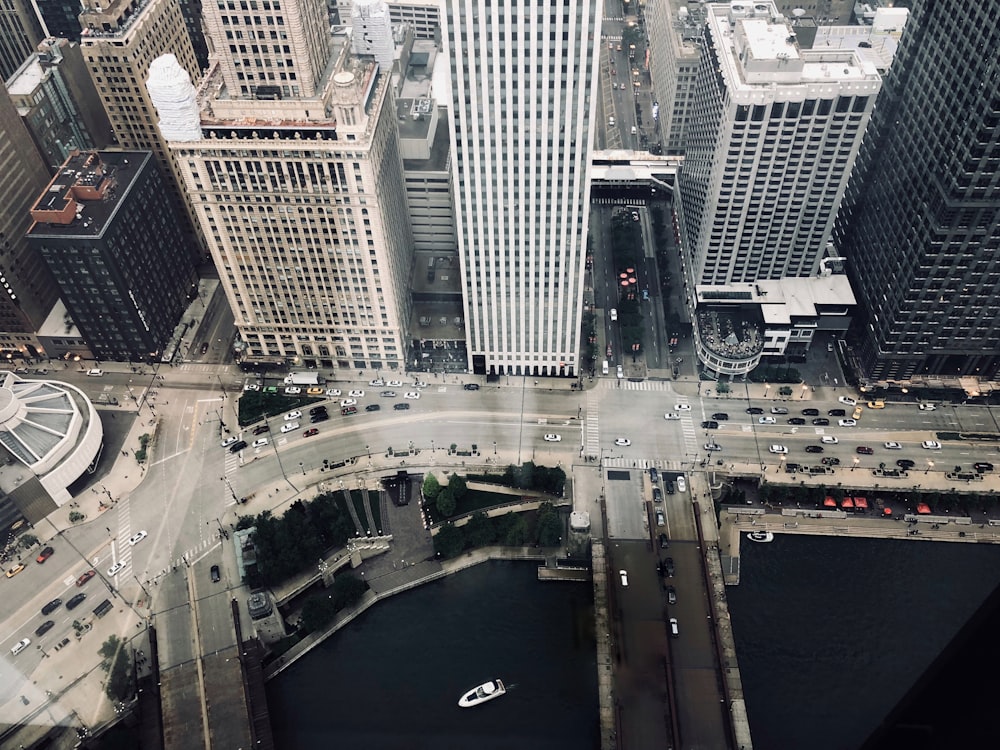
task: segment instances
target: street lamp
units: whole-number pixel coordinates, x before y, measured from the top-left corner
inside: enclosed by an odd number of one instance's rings
[[[929,471],[933,468],[934,464],[934,462],[928,459],[927,464],[927,470],[925,470],[925,475],[929,473]]]
[[[804,399],[804,396],[808,388],[807,384],[803,383],[800,395],[800,399]]]
[[[435,447],[434,440],[431,440],[432,452],[433,454],[435,451]]]
[[[371,454],[369,445],[366,445],[365,448],[368,456],[369,462],[371,459]]]
[[[493,443],[494,453],[495,457],[497,454],[497,443],[494,439]]]
[[[852,473],[859,463],[860,459],[858,457],[854,457],[853,460],[853,465],[851,471],[852,471]]]
[[[770,388],[770,384],[765,383],[764,390],[764,396],[765,400],[768,396],[768,393]]]

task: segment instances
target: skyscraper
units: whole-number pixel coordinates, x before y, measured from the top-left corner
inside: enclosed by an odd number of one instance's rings
[[[34,11],[31,0],[0,0],[0,86],[4,83],[22,64],[33,52],[44,36],[43,30]]]
[[[543,375],[578,375],[583,282],[590,195],[590,159],[595,111],[602,9],[601,0],[571,0],[561,3],[520,0],[504,3],[481,0],[446,0],[446,51],[450,58],[452,85],[452,153],[459,245],[465,290],[466,327],[470,364],[476,373]]]
[[[1000,85],[996,52],[1000,45],[1000,2],[985,3],[913,2],[909,19],[866,138],[837,226],[837,241],[866,315],[858,321],[852,346],[861,375],[875,380],[904,380],[923,374],[1000,378]]]

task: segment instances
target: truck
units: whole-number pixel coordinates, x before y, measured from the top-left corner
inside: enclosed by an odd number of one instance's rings
[[[300,371],[290,373],[285,377],[283,381],[285,385],[304,386],[319,386],[322,382],[319,372],[315,371]]]

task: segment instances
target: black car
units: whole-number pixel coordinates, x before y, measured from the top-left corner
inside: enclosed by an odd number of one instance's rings
[[[410,410],[410,403],[396,403],[393,408],[400,411],[403,410]]]
[[[55,623],[51,620],[47,620],[40,625],[35,631],[35,635],[39,637],[43,635],[47,632],[54,627]]]
[[[309,412],[310,415],[325,414],[327,413],[327,407],[324,405],[318,405],[320,406],[315,406],[310,409]]]
[[[763,414],[764,410],[759,407],[749,407],[745,410],[747,414],[756,415]]]
[[[713,420],[701,421],[701,429],[716,429],[719,427],[719,423]]]
[[[76,607],[86,599],[86,593],[79,593],[69,599],[66,604],[67,609],[70,610],[74,609]]]
[[[812,420],[812,424],[818,426],[827,426],[830,424],[830,420],[826,418],[816,418]]]
[[[669,545],[668,538],[665,533],[660,533],[658,536],[659,545],[661,549],[667,549]]]
[[[229,448],[230,453],[236,453],[248,447],[247,442],[243,440],[239,440],[231,445]]]
[[[61,599],[57,598],[47,603],[41,610],[41,615],[48,615],[59,607],[62,603]]]
[[[720,421],[728,421],[729,417],[728,413],[717,412],[712,415],[712,419]]]
[[[802,414],[806,416],[819,416],[819,410],[814,408],[807,408],[802,410]]]
[[[649,472],[651,482],[656,483],[659,479],[658,474],[658,470],[654,467],[650,467]]]
[[[370,412],[379,411],[381,407],[380,406],[379,404],[370,404],[366,406],[365,411]]]
[[[325,421],[329,419],[329,413],[325,412],[315,414],[310,417],[310,423],[317,423]]]
[[[675,494],[675,487],[674,482],[671,480],[667,482],[666,487],[667,494],[671,495]]]
[[[828,466],[835,466],[840,465],[840,459],[836,457],[824,457],[821,461],[822,464]]]
[[[827,412],[828,416],[833,417],[843,417],[846,415],[846,411],[843,409],[832,409]]]
[[[792,417],[787,420],[788,424],[797,425],[804,425],[806,421],[804,418],[798,417]]]
[[[671,557],[667,557],[664,562],[664,566],[666,573],[667,577],[673,577],[675,571],[674,567],[674,563]]]
[[[895,462],[897,466],[905,470],[907,470],[914,467],[916,463],[912,460],[906,459],[899,459]]]
[[[810,453],[821,453],[825,450],[822,446],[814,445],[809,445],[805,447],[805,452]]]
[[[659,487],[653,487],[653,497],[654,503],[658,503],[662,502],[662,492]]]
[[[252,429],[252,433],[254,436],[270,432],[269,431],[269,425],[260,425]]]
[[[221,579],[220,569],[218,565],[213,565],[210,569],[210,576],[213,583],[219,582]]]
[[[994,468],[993,464],[988,462],[978,462],[973,464],[975,471],[979,473],[991,472]]]
[[[468,391],[478,391],[481,387],[475,383],[467,383],[462,387]]]
[[[799,464],[795,463],[787,463],[785,467],[786,473],[795,473],[801,468]]]
[[[380,397],[393,398],[397,396],[397,392],[390,390],[385,390],[380,392]]]

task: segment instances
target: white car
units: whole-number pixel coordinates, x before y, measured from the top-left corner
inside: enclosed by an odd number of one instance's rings
[[[129,546],[133,546],[137,544],[141,541],[146,538],[147,534],[146,530],[142,530],[128,539]]]
[[[252,443],[252,448],[259,448],[267,445],[269,441],[268,438],[259,438]]]
[[[942,447],[941,443],[936,441],[923,441],[921,445],[922,448],[930,450],[940,450]]]
[[[11,648],[11,654],[16,655],[22,651],[30,645],[31,641],[27,638],[23,638],[16,644]]]
[[[891,441],[884,442],[884,448],[892,450],[901,450],[902,446],[899,442]]]
[[[617,365],[616,376],[620,379],[624,378],[624,374],[623,367],[622,365]]]
[[[365,394],[365,390],[351,390],[348,395],[353,398],[362,398]]]
[[[261,391],[261,386],[257,383],[248,383],[244,385],[244,391]]]
[[[386,383],[387,387],[394,388],[402,387],[403,385],[402,381],[395,380],[391,380]]]
[[[557,434],[550,434],[544,434],[544,440],[548,442],[561,442],[561,436]]]
[[[769,446],[769,452],[773,454],[787,454],[789,449],[785,446],[778,444],[773,444]]]
[[[237,442],[239,437],[232,436],[225,439],[220,443],[221,447],[227,447]]]
[[[846,396],[842,396],[837,399],[841,403],[853,406],[857,406],[857,400],[853,398]]]
[[[682,411],[690,411],[692,407],[688,404],[683,404],[677,403],[679,404],[675,404],[675,410],[679,412]]]
[[[283,417],[285,421],[289,421],[297,419],[302,416],[302,412],[299,410],[295,410],[285,414]]]
[[[409,391],[404,393],[404,399],[411,399],[415,400],[420,398],[420,393],[417,391]]]
[[[281,427],[281,433],[287,433],[292,432],[298,429],[300,426],[299,422],[289,422]]]
[[[854,419],[838,419],[838,425],[842,427],[852,427],[857,425],[857,421]]]
[[[623,587],[628,587],[628,580],[627,571],[623,569],[619,571],[620,580]]]
[[[342,391],[339,389],[331,389],[326,389],[325,394],[328,398],[333,398],[342,396]]]
[[[681,415],[674,413],[669,412],[664,414],[664,419],[669,420],[679,420]]]
[[[838,437],[825,435],[821,437],[821,442],[825,444],[835,444],[839,443]]]
[[[347,399],[343,399],[339,402],[341,407],[354,406],[357,404],[357,400],[353,398],[349,398]]]
[[[374,387],[381,387],[385,385],[385,382],[381,379],[374,379],[369,382],[369,386]]]
[[[711,452],[714,451],[721,451],[722,449],[720,445],[713,443],[707,443],[703,445],[704,450]]]
[[[936,406],[934,404],[924,403],[920,403],[919,406],[919,410],[924,411],[932,411],[936,410]]]
[[[617,309],[613,308],[610,311],[610,317],[611,321],[617,321],[618,319],[618,314]]]
[[[284,388],[284,393],[287,395],[296,395],[300,394],[302,389],[296,386],[290,386]]]
[[[621,446],[626,447],[631,445],[631,441],[626,438],[619,437],[615,439],[615,446]]]
[[[126,563],[123,561],[119,561],[109,568],[107,572],[108,577],[113,577],[126,567]]]
[[[426,383],[422,381],[416,381],[413,383],[413,387],[417,389],[422,389],[427,387],[427,383]]]
[[[686,481],[683,475],[678,475],[676,483],[678,492],[686,492]]]
[[[772,417],[765,416],[758,419],[759,424],[765,425],[776,424],[776,418]]]

